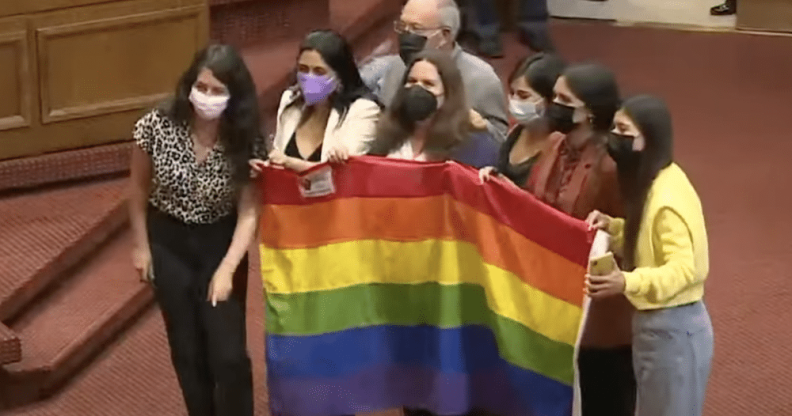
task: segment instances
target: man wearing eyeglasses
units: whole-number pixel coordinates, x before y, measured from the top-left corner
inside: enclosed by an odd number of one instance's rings
[[[468,104],[471,108],[471,121],[473,125],[488,130],[497,141],[504,141],[508,126],[505,94],[501,81],[491,66],[480,58],[462,50],[456,41],[461,25],[460,11],[454,0],[409,0],[404,6],[399,20],[393,24],[399,39],[399,54],[386,56],[374,59],[360,69],[364,82],[374,91],[385,106],[389,106],[401,85],[406,67],[414,55],[425,49],[434,49],[448,51],[457,64],[463,79]]]

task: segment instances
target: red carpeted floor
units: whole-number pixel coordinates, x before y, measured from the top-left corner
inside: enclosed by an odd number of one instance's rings
[[[792,253],[792,217],[786,214],[792,200],[787,180],[792,177],[792,165],[786,162],[792,150],[785,128],[790,116],[790,92],[792,88],[792,37],[764,36],[613,27],[596,23],[556,22],[553,32],[561,53],[571,61],[594,60],[611,66],[617,73],[625,94],[647,92],[662,95],[670,104],[675,122],[677,159],[697,186],[704,204],[709,226],[712,270],[707,287],[706,300],[714,320],[716,335],[716,357],[708,395],[707,416],[792,415],[792,382],[787,374],[792,365],[792,281],[788,266]],[[30,407],[7,412],[9,416],[143,415],[166,416],[185,414],[170,363],[159,313],[153,309],[97,360],[52,399]],[[257,277],[251,277],[249,331],[251,355],[255,364],[258,415],[266,415],[266,395],[264,383],[261,284]],[[503,77],[526,51],[512,38],[508,38],[506,51],[509,58],[492,62]]]

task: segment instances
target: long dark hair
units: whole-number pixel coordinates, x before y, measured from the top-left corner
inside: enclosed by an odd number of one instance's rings
[[[558,56],[553,54],[543,53],[536,53],[525,58],[517,64],[507,80],[511,83],[522,76],[530,88],[537,92],[548,103],[553,100],[555,83],[566,67],[565,61]]]
[[[598,64],[590,64],[573,65],[566,69],[562,75],[565,79],[570,89],[577,97],[581,99],[592,114],[591,124],[596,136],[604,139],[611,129],[614,116],[620,105],[620,94],[614,73],[608,68]]]
[[[429,128],[425,149],[426,153],[439,158],[447,158],[453,149],[467,140],[470,129],[470,113],[465,96],[464,87],[461,74],[457,66],[447,53],[435,50],[426,50],[416,55],[407,67],[400,88],[395,95],[391,105],[379,121],[376,139],[372,145],[370,154],[384,156],[396,149],[415,131],[416,124],[410,122],[402,115],[405,102],[405,84],[414,65],[418,62],[427,62],[433,65],[437,69],[444,88],[444,99],[442,105],[435,114]]]
[[[622,108],[625,113],[637,127],[645,141],[645,146],[641,153],[636,170],[629,170],[619,169],[619,179],[626,208],[624,236],[624,268],[629,271],[635,269],[635,254],[637,239],[643,217],[644,207],[648,193],[658,173],[673,162],[673,138],[671,117],[667,106],[661,99],[647,95],[641,95],[626,100]]]
[[[340,85],[339,89],[329,98],[332,108],[340,113],[339,123],[342,122],[350,106],[359,98],[366,98],[373,101],[378,102],[373,94],[364,83],[360,74],[350,46],[343,36],[332,30],[323,29],[310,32],[305,38],[299,48],[298,57],[305,51],[315,51],[321,56],[323,60],[336,74]],[[300,93],[288,106],[304,104],[304,99]],[[294,91],[300,91],[295,79]],[[304,121],[310,113],[310,108],[303,117]]]
[[[196,53],[192,63],[178,81],[174,96],[160,107],[165,114],[176,123],[186,126],[191,124],[195,115],[193,105],[188,98],[200,72],[204,69],[210,70],[215,77],[226,86],[230,95],[227,107],[220,118],[219,131],[219,139],[232,166],[232,176],[235,183],[240,186],[250,181],[248,162],[259,149],[255,148],[261,143],[262,135],[256,91],[250,72],[239,54],[232,46],[219,44],[211,45]]]

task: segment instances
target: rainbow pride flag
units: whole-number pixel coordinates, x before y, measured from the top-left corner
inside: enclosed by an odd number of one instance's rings
[[[583,313],[584,275],[592,239],[584,224],[546,206],[528,194],[501,183],[480,184],[476,170],[454,163],[421,164],[408,161],[363,157],[338,166],[323,165],[302,176],[280,169],[266,169],[261,179],[264,197],[260,250],[265,288],[268,378],[271,412],[291,416],[332,416],[367,412],[404,406],[429,410],[442,415],[462,414],[475,407],[503,416],[569,416],[572,408],[575,346]]]

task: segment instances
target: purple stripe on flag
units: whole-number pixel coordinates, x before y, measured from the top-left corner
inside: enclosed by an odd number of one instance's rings
[[[331,416],[369,412],[404,407],[427,409],[439,415],[462,415],[475,407],[500,416],[555,416],[571,414],[572,390],[566,387],[552,391],[546,390],[532,394],[514,391],[511,377],[520,376],[501,370],[490,373],[480,373],[471,375],[459,373],[442,373],[428,368],[376,367],[345,378],[322,379],[292,378],[286,379],[270,378],[269,389],[271,399],[270,406],[272,414],[298,416]],[[515,367],[514,372],[523,372]]]

